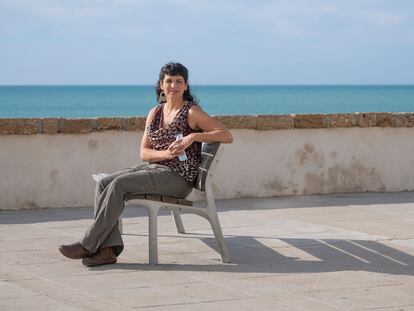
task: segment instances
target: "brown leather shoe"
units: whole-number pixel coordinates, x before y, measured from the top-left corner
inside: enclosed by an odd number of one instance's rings
[[[60,245],[59,248],[60,253],[66,257],[67,257],[71,259],[80,259],[92,256],[93,254],[87,250],[79,243],[79,242],[67,245]]]
[[[114,264],[117,262],[117,258],[114,251],[113,247],[108,247],[99,250],[92,256],[88,258],[84,258],[82,261],[83,264],[89,267],[108,264]]]

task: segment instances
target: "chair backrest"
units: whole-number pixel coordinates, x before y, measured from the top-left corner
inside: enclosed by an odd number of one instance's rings
[[[202,143],[201,154],[201,161],[198,169],[198,173],[197,177],[195,181],[194,188],[200,191],[205,191],[205,185],[206,181],[209,171],[212,167],[214,160],[219,150],[220,144],[219,142],[214,142],[212,143]]]

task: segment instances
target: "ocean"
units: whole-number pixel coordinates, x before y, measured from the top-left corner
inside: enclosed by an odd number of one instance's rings
[[[195,85],[190,87],[203,109],[211,115],[235,115],[327,113],[372,112],[414,112],[414,85],[400,86],[304,86],[275,86],[271,85],[255,86],[201,86]],[[146,116],[149,110],[156,104],[154,86],[133,86],[0,86],[0,118],[50,117],[81,118],[120,116]]]

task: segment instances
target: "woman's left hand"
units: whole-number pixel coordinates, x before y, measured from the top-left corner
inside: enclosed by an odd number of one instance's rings
[[[182,140],[174,141],[168,148],[168,150],[177,155],[177,156],[183,153],[192,143],[191,133],[190,135],[185,136]]]

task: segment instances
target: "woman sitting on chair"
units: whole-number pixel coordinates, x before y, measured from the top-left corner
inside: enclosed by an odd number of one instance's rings
[[[123,242],[118,227],[118,220],[124,208],[124,196],[131,193],[136,194],[157,194],[184,198],[192,191],[194,179],[196,178],[201,157],[201,142],[214,142],[231,143],[233,139],[231,133],[221,124],[201,109],[194,101],[188,82],[188,71],[181,63],[168,63],[161,69],[156,87],[158,105],[150,110],[146,120],[146,126],[141,143],[140,158],[148,163],[120,171],[110,175],[99,181],[96,186],[94,209],[94,220],[79,243],[59,246],[59,251],[65,256],[72,259],[83,259],[82,263],[87,266],[93,266],[116,263],[117,258],[123,249]]]

